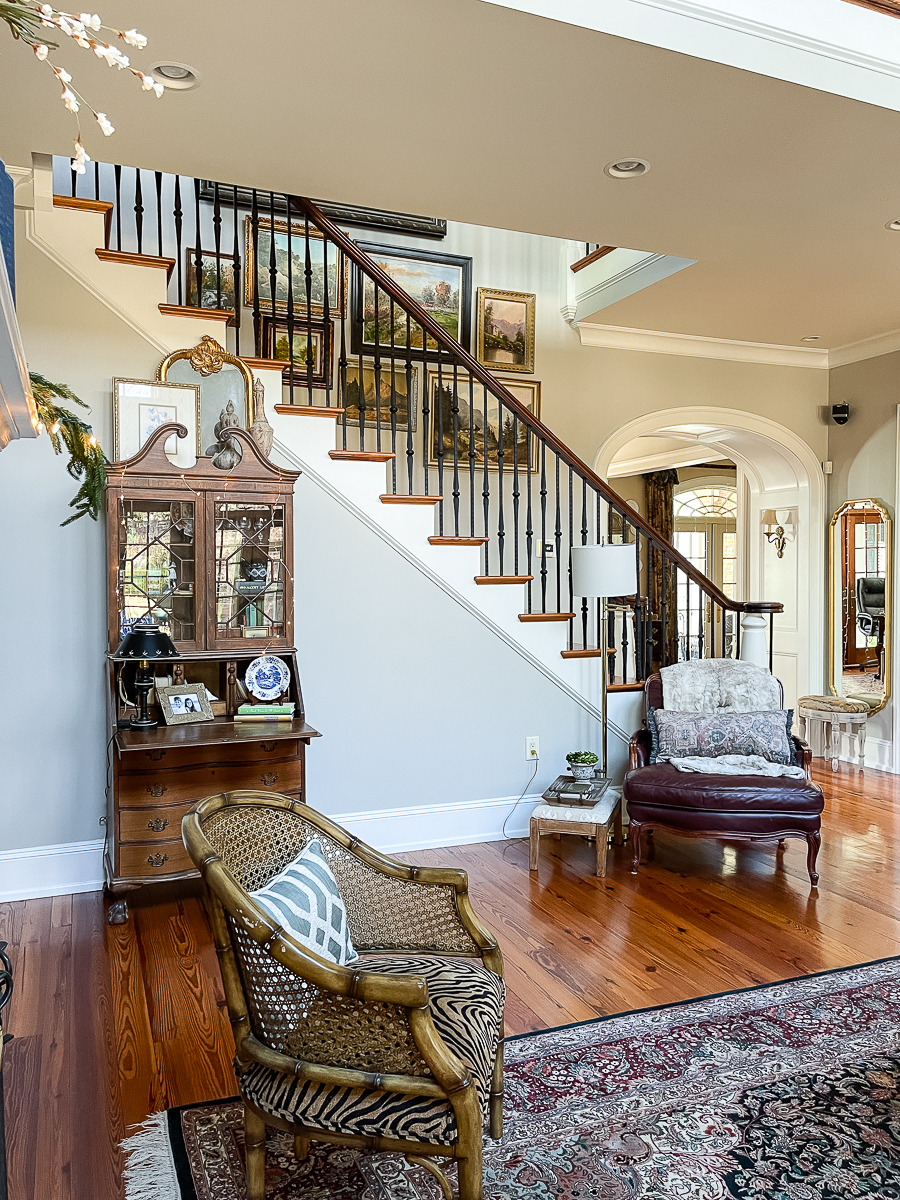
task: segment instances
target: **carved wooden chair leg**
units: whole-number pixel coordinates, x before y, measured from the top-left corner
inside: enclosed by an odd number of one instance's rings
[[[244,1122],[247,1200],[264,1200],[265,1186],[265,1122],[246,1104],[244,1110]]]
[[[503,1135],[504,1066],[503,1057],[503,1034],[502,1030],[494,1065],[489,1100],[489,1132],[492,1139],[500,1140]]]
[[[808,850],[807,855],[807,867],[810,880],[812,886],[817,887],[819,880],[819,875],[815,869],[817,857],[821,842],[821,835],[818,830],[814,833],[808,834],[806,836]]]
[[[294,1147],[295,1155],[298,1161],[303,1161],[307,1158],[310,1148],[310,1141],[309,1137],[302,1135],[296,1135],[294,1138]]]
[[[631,874],[637,874],[640,863],[641,853],[641,841],[642,825],[632,819],[629,829],[629,839],[632,855]]]

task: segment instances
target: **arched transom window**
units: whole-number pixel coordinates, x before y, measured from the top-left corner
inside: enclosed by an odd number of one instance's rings
[[[737,489],[726,485],[708,485],[677,493],[674,497],[674,518],[735,518],[737,514]]]

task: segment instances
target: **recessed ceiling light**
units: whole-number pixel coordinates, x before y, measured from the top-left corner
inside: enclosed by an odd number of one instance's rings
[[[645,160],[637,158],[624,158],[607,164],[604,169],[605,173],[610,177],[618,179],[635,178],[645,175],[650,169],[650,164]]]
[[[900,231],[900,220],[893,220],[886,223],[885,228],[890,231]]]
[[[197,87],[200,81],[199,72],[185,64],[173,62],[158,62],[152,66],[150,71],[151,75],[168,89],[175,90],[187,90]]]
[[[805,342],[813,342],[821,339],[821,335],[809,335],[802,338],[801,340]]]

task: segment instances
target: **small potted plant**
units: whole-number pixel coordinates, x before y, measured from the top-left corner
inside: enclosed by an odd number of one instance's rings
[[[595,753],[588,751],[567,753],[566,760],[569,765],[569,771],[575,780],[589,781],[593,779],[595,767],[598,761],[598,757]]]

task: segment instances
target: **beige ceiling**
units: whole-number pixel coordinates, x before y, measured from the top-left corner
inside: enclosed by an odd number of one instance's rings
[[[74,45],[62,57],[84,94],[111,117],[118,130],[109,141],[85,121],[88,151],[101,159],[508,228],[637,248],[699,260],[695,265],[603,311],[599,319],[610,324],[765,343],[796,344],[807,334],[821,334],[820,349],[900,328],[900,233],[887,233],[884,222],[900,216],[900,113],[474,0],[273,0],[249,9],[237,0],[137,3],[103,0],[103,19],[148,33],[152,45],[134,61],[179,60],[199,69],[203,85],[195,91],[167,94],[160,102]],[[0,29],[0,156],[23,165],[32,149],[68,153],[72,129],[49,71]],[[647,158],[653,170],[640,180],[614,181],[603,175],[604,163],[632,154]]]

